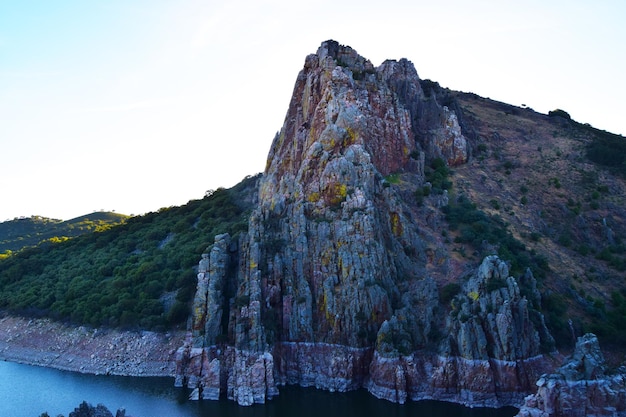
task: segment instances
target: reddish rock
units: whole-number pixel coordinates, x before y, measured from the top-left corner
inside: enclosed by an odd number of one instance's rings
[[[509,276],[505,261],[488,256],[474,274],[450,258],[438,227],[422,227],[441,223],[443,215],[434,209],[447,203],[447,194],[430,197],[431,212],[415,205],[415,192],[425,190],[424,164],[440,157],[449,165],[462,164],[468,159],[468,144],[454,111],[425,96],[413,65],[407,60],[387,61],[377,68],[350,48],[329,40],[306,58],[304,68],[298,75],[284,125],[274,139],[259,187],[258,204],[250,216],[248,232],[240,237],[233,253],[224,235],[214,245],[209,256],[201,261],[193,328],[193,348],[182,349],[179,379],[211,398],[222,394],[242,405],[264,402],[276,395],[280,384],[296,384],[334,391],[345,391],[365,387],[377,397],[397,402],[430,398],[457,402],[472,406],[520,405],[524,397],[535,390],[534,380],[556,366],[545,354],[555,344],[544,324],[532,272],[524,278],[531,298],[522,295],[516,278]],[[442,282],[459,282],[460,293],[443,303],[438,295]],[[213,271],[208,282],[202,271]]]
[[[555,373],[542,375],[537,382],[537,392],[527,397],[518,414],[521,417],[567,417],[602,416],[626,416],[626,370],[622,367],[612,374],[606,374],[604,360],[596,336],[592,334],[587,334],[578,339],[574,353],[564,361],[561,367],[557,369]]]

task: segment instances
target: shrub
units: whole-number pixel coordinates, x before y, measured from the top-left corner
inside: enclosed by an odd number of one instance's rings
[[[547,112],[550,117],[561,117],[568,120],[571,120],[571,116],[565,111],[561,109],[556,109],[552,111]]]
[[[394,173],[387,175],[385,178],[386,181],[391,184],[399,184],[400,182],[400,174],[398,173]]]
[[[506,288],[507,284],[505,280],[492,278],[487,280],[486,285],[486,292],[490,292],[501,289],[502,288]]]
[[[440,291],[440,299],[442,303],[447,304],[458,294],[460,293],[461,289],[460,285],[457,283],[450,283],[443,286]]]
[[[484,247],[485,242],[498,248],[498,255],[503,259],[510,261],[512,274],[522,274],[527,267],[531,267],[536,276],[543,276],[548,269],[547,262],[536,255],[529,253],[524,245],[513,237],[500,217],[496,216],[490,216],[480,210],[466,197],[461,195],[456,202],[442,208],[451,230],[459,230],[459,235],[454,239],[458,243],[464,243],[471,244],[475,249],[480,250]]]
[[[604,132],[598,131],[592,142],[587,147],[586,151],[587,156],[591,161],[612,169],[622,176],[626,176],[626,141],[624,137]]]
[[[425,176],[427,181],[431,183],[432,189],[432,193],[437,194],[441,194],[444,190],[448,190],[452,188],[452,182],[448,179],[450,172],[445,161],[441,158],[436,158],[425,168]]]
[[[242,295],[244,296],[239,296],[235,298],[235,302],[234,303],[237,308],[241,308],[248,305],[250,302],[250,296],[248,295]]]

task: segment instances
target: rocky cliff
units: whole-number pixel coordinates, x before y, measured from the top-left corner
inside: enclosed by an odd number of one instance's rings
[[[609,416],[626,415],[626,381],[624,377],[626,370],[622,368],[613,374],[607,375],[605,361],[596,336],[592,334],[586,334],[578,339],[574,353],[564,361],[563,365],[554,373],[542,375],[537,382],[537,392],[527,397],[518,415],[524,417],[538,417],[561,416],[581,417],[586,416]]]
[[[534,391],[538,376],[555,367],[554,342],[539,311],[541,299],[531,270],[518,279],[510,276],[507,263],[496,256],[486,257],[480,266],[469,264],[448,253],[440,228],[444,218],[438,207],[447,203],[447,193],[427,195],[425,204],[415,197],[431,186],[424,171],[434,159],[451,166],[465,163],[471,155],[471,133],[453,107],[441,105],[436,94],[426,94],[412,64],[408,60],[386,61],[377,68],[350,48],[329,40],[305,60],[304,69],[299,73],[284,124],[274,139],[259,189],[258,205],[250,217],[248,233],[234,240],[228,235],[217,236],[209,252],[200,261],[191,335],[178,353],[177,383],[194,389],[193,398],[216,399],[223,395],[243,405],[263,402],[276,395],[281,384],[299,384],[338,392],[365,387],[375,396],[397,402],[429,398],[448,400],[475,406],[521,405],[524,397]]]

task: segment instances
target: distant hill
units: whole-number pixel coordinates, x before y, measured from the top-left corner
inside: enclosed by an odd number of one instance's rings
[[[65,221],[39,216],[24,217],[0,223],[0,254],[17,251],[25,247],[37,245],[42,242],[50,239],[59,240],[75,237],[88,232],[99,231],[124,222],[130,216],[112,212],[96,212]]]

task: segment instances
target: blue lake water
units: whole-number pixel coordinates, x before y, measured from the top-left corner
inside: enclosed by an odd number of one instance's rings
[[[249,407],[240,407],[228,400],[195,402],[186,401],[187,390],[174,388],[172,378],[143,378],[88,375],[0,361],[0,417],[38,417],[45,411],[52,417],[62,414],[66,416],[83,401],[96,405],[102,403],[114,413],[118,408],[125,408],[128,415],[135,417],[308,417],[367,417],[371,416],[392,417],[511,417],[518,411],[510,407],[502,409],[471,409],[457,405],[433,401],[412,402],[404,405],[400,405],[376,399],[365,391],[345,393],[331,393],[310,388],[282,387],[279,396],[266,404]]]

